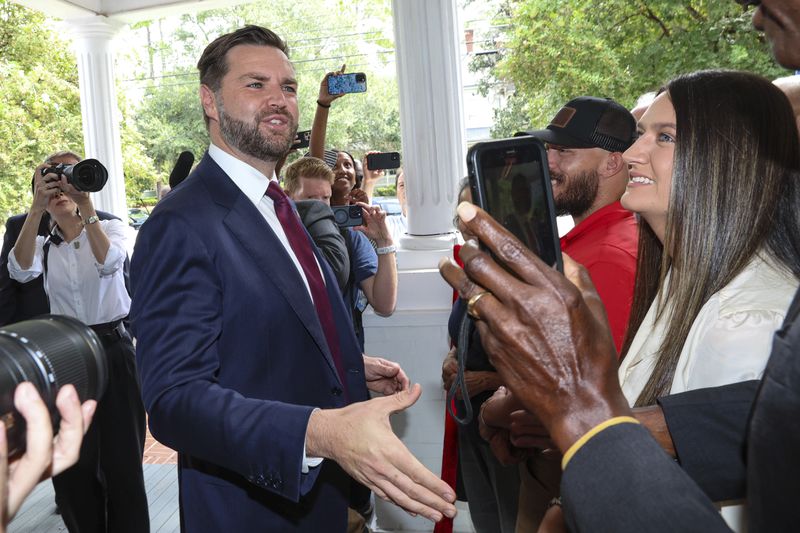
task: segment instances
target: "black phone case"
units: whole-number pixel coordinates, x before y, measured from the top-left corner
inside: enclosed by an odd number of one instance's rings
[[[296,137],[301,141],[297,144],[293,144],[292,148],[294,149],[309,148],[310,142],[311,130],[302,131],[298,132],[297,133]]]
[[[482,169],[483,160],[490,154],[513,150],[534,150],[538,157],[542,179],[541,178],[548,219],[552,230],[548,235],[550,242],[542,243],[550,248],[556,260],[552,266],[563,273],[563,263],[557,229],[555,211],[547,161],[546,150],[542,142],[532,136],[521,136],[511,138],[477,143],[470,148],[467,154],[468,175],[474,203],[486,211],[490,215],[494,217],[491,206],[487,206],[487,197],[485,179]]]
[[[366,156],[368,166],[370,170],[393,169],[399,168],[401,164],[401,158],[399,152],[388,152],[384,153],[371,153]]]

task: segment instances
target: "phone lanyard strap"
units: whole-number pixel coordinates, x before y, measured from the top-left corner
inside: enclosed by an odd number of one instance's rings
[[[459,327],[457,347],[457,356],[458,366],[457,375],[447,395],[447,407],[448,411],[454,420],[459,424],[466,427],[471,421],[473,417],[473,410],[469,394],[464,375],[468,349],[474,327],[474,319],[465,312]],[[457,392],[460,388],[461,394],[465,408],[465,415],[462,419],[458,415],[455,408],[455,400]]]

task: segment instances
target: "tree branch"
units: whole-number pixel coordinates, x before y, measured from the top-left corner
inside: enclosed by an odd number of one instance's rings
[[[670,37],[671,33],[669,29],[666,25],[651,9],[643,0],[642,3],[642,13],[644,17],[654,22],[661,28],[662,34],[665,37]]]

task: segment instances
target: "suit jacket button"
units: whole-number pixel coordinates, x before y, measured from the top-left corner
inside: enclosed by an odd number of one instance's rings
[[[343,392],[341,388],[337,387],[333,387],[331,390],[332,395],[336,396],[340,396],[342,393]]]

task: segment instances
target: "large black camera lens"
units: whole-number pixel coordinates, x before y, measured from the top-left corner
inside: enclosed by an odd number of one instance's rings
[[[74,165],[69,165],[59,164],[54,166],[42,168],[41,172],[42,176],[49,174],[64,175],[69,183],[79,191],[88,192],[96,192],[101,191],[108,179],[108,173],[106,168],[96,159],[86,159]]]
[[[17,385],[24,381],[33,383],[50,411],[54,432],[58,430],[60,417],[54,402],[61,385],[74,384],[81,402],[90,399],[99,399],[105,390],[108,377],[106,355],[101,342],[93,330],[74,318],[57,315],[50,315],[42,318],[17,323],[0,329],[0,417],[6,425],[9,455],[17,455],[25,450],[25,423],[23,417],[14,409],[13,396]]]
[[[64,173],[67,178],[68,182],[78,190],[85,192],[98,192],[103,188],[107,181],[108,177],[108,173],[105,167],[96,159],[86,159],[76,164],[64,167]]]

